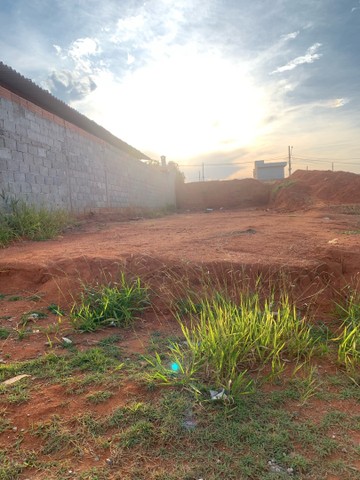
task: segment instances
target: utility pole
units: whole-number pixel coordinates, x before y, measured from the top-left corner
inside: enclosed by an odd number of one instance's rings
[[[205,179],[205,166],[203,162],[202,164],[202,180],[204,183]]]
[[[288,155],[289,171],[289,176],[291,176],[292,171],[291,158],[293,146],[288,146]]]

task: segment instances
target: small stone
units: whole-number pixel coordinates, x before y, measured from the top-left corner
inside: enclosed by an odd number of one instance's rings
[[[110,466],[114,465],[113,464],[113,460],[111,458],[107,458],[106,461],[106,463]]]
[[[101,457],[95,456],[94,460],[97,462],[101,459],[99,458]]]
[[[71,345],[73,343],[71,339],[70,341],[70,339],[66,337],[62,337],[62,339],[63,343],[67,345]]]
[[[15,432],[17,431],[17,427],[15,426],[11,429]]]
[[[3,385],[10,385],[16,383],[24,378],[30,377],[31,376],[27,374],[23,374],[11,378],[7,380],[2,382]]]

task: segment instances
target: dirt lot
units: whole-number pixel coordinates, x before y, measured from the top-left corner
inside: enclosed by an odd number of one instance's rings
[[[56,329],[57,316],[47,311],[49,305],[56,304],[68,311],[84,283],[92,282],[103,277],[115,279],[119,271],[138,275],[157,292],[153,310],[145,314],[135,328],[121,333],[121,349],[130,357],[144,353],[154,332],[169,335],[178,329],[171,313],[171,298],[184,284],[195,289],[200,272],[221,281],[232,271],[229,282],[234,281],[236,272],[255,278],[261,275],[276,282],[285,277],[298,308],[311,309],[315,321],[330,322],[335,302],[343,293],[342,289],[349,285],[357,285],[357,277],[360,270],[360,217],[356,209],[336,204],[336,198],[330,203],[313,196],[311,204],[302,201],[300,207],[294,208],[294,203],[286,203],[283,197],[272,205],[260,208],[189,211],[153,219],[137,218],[119,222],[114,216],[94,216],[84,219],[61,236],[53,240],[38,243],[22,241],[0,251],[0,288],[1,326],[16,330],[22,315],[28,312],[48,312],[44,318],[36,318],[24,338],[14,334],[0,342],[0,356],[3,364],[39,358],[54,348],[61,348],[61,337],[67,335],[81,349],[85,349],[109,335],[109,331],[101,331],[86,335],[73,332],[66,320]],[[21,430],[22,448],[41,448],[41,441],[28,433],[38,421],[48,421],[54,413],[67,420],[86,410],[101,416],[135,398],[151,398],[152,394],[143,390],[136,382],[127,381],[121,390],[106,402],[89,407],[85,396],[78,395],[74,401],[61,384],[47,384],[35,379],[35,387],[29,400],[3,406],[12,430],[5,429],[0,435],[0,443],[4,448],[15,444]],[[352,399],[337,402],[336,410],[360,414],[359,403]],[[305,415],[322,417],[329,408],[329,403],[315,401]],[[79,472],[97,465],[97,455],[89,451],[80,462]],[[360,468],[359,460],[352,460],[353,472],[342,475],[330,474],[322,479],[359,478],[352,475]],[[6,478],[51,478],[30,469],[28,473]],[[333,363],[322,367],[334,373],[336,369]],[[66,473],[53,478],[79,478]],[[354,441],[359,446],[359,433],[354,432]],[[101,478],[94,475],[80,478]],[[59,460],[59,454],[50,458]],[[306,476],[297,478],[321,478]]]
[[[340,213],[337,207],[323,207],[316,209],[286,213],[278,213],[271,209],[223,210],[193,213],[187,212],[155,219],[140,219],[120,222],[103,219],[92,219],[84,222],[60,238],[42,243],[20,242],[0,252],[0,293],[29,296],[40,293],[45,302],[55,302],[69,291],[76,293],[79,285],[77,280],[90,281],[102,270],[116,273],[121,266],[135,273],[156,277],[161,268],[177,268],[179,272],[198,266],[213,268],[221,275],[224,269],[229,268],[257,273],[287,271],[300,284],[305,301],[306,289],[313,293],[312,283],[319,286],[329,285],[337,289],[353,280],[360,268],[359,216]],[[335,290],[330,288],[326,293],[331,296]]]

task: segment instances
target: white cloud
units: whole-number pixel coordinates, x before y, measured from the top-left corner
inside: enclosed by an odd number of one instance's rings
[[[53,46],[55,49],[58,56],[60,56],[62,53],[62,48],[59,46],[55,44],[53,44]]]
[[[143,33],[144,26],[146,21],[144,14],[139,14],[124,18],[120,18],[117,22],[116,31],[111,35],[110,40],[115,43],[121,43],[131,41],[135,39],[138,35]]]
[[[306,51],[305,55],[297,57],[286,64],[278,68],[271,72],[271,74],[280,73],[287,71],[290,71],[303,64],[310,64],[317,60],[321,58],[322,54],[320,53],[316,53],[319,48],[321,47],[322,43],[315,43]]]
[[[299,35],[300,31],[296,31],[282,36],[281,39],[285,41],[289,40],[294,39]]]
[[[127,59],[127,65],[130,65],[134,63],[135,61],[135,57],[129,53],[128,52]]]
[[[69,56],[75,59],[79,59],[83,57],[87,57],[92,55],[96,55],[102,52],[101,51],[98,40],[96,38],[92,38],[86,37],[88,38],[80,38],[72,42],[68,51]]]

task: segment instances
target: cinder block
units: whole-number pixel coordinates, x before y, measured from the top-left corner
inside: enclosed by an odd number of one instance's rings
[[[44,183],[47,185],[53,185],[53,178],[49,176],[46,176],[44,179]]]
[[[23,161],[24,162],[20,163],[19,167],[19,171],[22,173],[26,173],[30,171],[30,169],[29,164]]]
[[[20,184],[20,189],[21,193],[31,193],[31,185],[29,183],[23,182],[21,183]]]
[[[40,165],[40,173],[43,177],[47,177],[49,172],[49,170],[46,166]]]
[[[5,159],[9,159],[9,161],[12,157],[11,150],[8,148],[0,148],[0,158]]]
[[[40,194],[41,192],[41,185],[37,184],[36,184],[32,182],[31,185],[31,189],[32,193],[36,194]]]
[[[31,184],[35,184],[35,175],[32,173],[25,173],[25,181]]]
[[[9,193],[16,195],[19,195],[21,192],[21,185],[22,184],[14,182],[16,183],[9,183]]]
[[[14,173],[14,179],[15,183],[21,182],[25,182],[25,173],[15,172]]]
[[[43,185],[44,183],[44,177],[41,175],[35,175],[35,182],[36,184]]]
[[[38,154],[38,147],[33,145],[28,145],[28,152],[33,155],[37,156]]]
[[[39,174],[40,172],[40,166],[37,164],[33,163],[29,165],[30,172],[35,174]]]

